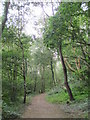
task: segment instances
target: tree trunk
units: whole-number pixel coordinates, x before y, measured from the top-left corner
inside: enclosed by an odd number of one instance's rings
[[[64,59],[62,54],[61,45],[59,47],[59,52],[60,56],[63,69],[64,75],[64,81],[65,79],[64,83],[68,93],[71,101],[75,99],[74,98],[71,90],[68,83],[67,72],[66,65],[65,67]]]
[[[27,67],[28,63],[26,58],[25,61],[25,69],[26,67],[25,71],[26,77],[27,75],[27,71],[28,71]]]
[[[58,82],[58,80],[56,71],[55,64],[54,67],[54,74],[55,78],[54,76],[55,82],[56,85]]]
[[[7,1],[9,2],[5,2],[4,15],[3,16],[2,25],[0,27],[0,38],[1,36],[2,31],[3,32],[5,24],[7,20],[8,9],[10,4],[10,0]],[[2,29],[1,30],[1,28],[2,28]]]
[[[41,93],[44,93],[45,91],[45,85],[44,78],[42,78],[42,86]]]
[[[25,104],[26,103],[26,93],[28,92],[26,91],[26,66],[25,66],[26,64],[25,64],[24,47],[23,47],[23,42],[21,41],[21,33],[23,29],[23,25],[21,21],[21,27],[19,28],[19,24],[18,24],[18,39],[20,43],[20,46],[22,51],[22,71],[23,73],[22,74],[23,74],[23,79],[24,79],[24,100],[23,100],[23,103]],[[20,20],[20,16],[19,16],[20,13],[19,13],[19,6],[18,6],[18,20]],[[22,15],[22,21],[23,21],[23,15]],[[22,13],[23,14],[23,13]]]
[[[15,84],[16,86],[15,80],[16,82],[16,66],[14,64],[13,75],[13,80],[12,91],[12,95],[13,93],[12,98],[13,103],[16,99],[16,88]]]
[[[24,84],[24,99],[23,103],[26,103],[26,83],[25,72],[23,71]]]
[[[44,73],[44,67],[42,67],[42,79],[41,77],[42,81],[42,86],[41,93],[44,93],[45,91],[45,86]]]
[[[36,84],[37,78],[35,78],[34,88],[34,92],[36,92]]]
[[[23,102],[25,105],[26,101],[26,76],[25,71],[26,73],[25,69],[25,65],[24,54],[24,50],[22,46],[22,48],[23,60],[23,72],[24,84],[24,101]]]
[[[51,0],[52,8],[52,14],[54,17],[54,10],[53,5],[53,1]]]
[[[52,78],[52,83],[55,85],[54,73],[53,68],[53,62],[51,57],[51,66]]]

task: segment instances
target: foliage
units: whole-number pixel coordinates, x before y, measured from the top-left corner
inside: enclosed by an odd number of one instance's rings
[[[61,90],[56,92],[55,90],[53,94],[51,93],[53,92],[49,93],[49,94],[46,98],[49,102],[54,103],[62,103],[60,102],[66,103],[66,102],[69,98],[67,93],[64,92],[64,90],[60,89]]]
[[[63,103],[61,104],[65,103],[65,105],[68,101],[69,103],[69,98],[67,92],[63,89],[61,88],[63,87],[58,86],[60,87],[56,87],[53,91],[53,89],[47,93],[46,100],[47,100],[52,103]],[[80,89],[80,87],[75,87],[73,83],[72,90],[75,97],[75,101],[71,103],[70,101],[71,104],[76,103],[85,102],[87,105],[88,94],[87,90],[88,92],[87,88],[84,88]],[[78,85],[80,86],[80,82]]]
[[[24,32],[24,28],[27,21],[25,21],[25,16],[21,16],[26,14],[27,11],[25,6],[29,5],[29,3],[21,2],[21,4],[17,4],[17,1],[16,4],[11,6],[11,10],[13,7],[18,12],[18,16],[9,15],[7,23],[4,28],[2,35],[2,88],[3,110],[3,118],[10,118],[14,117],[15,118],[20,116],[18,112],[21,108],[26,107],[22,104],[23,98],[27,97],[26,101],[29,102],[29,96],[31,100],[31,94],[35,95],[41,93],[48,91],[47,100],[53,103],[63,103],[70,102],[68,94],[66,89],[64,85],[65,81],[64,82],[65,74],[65,68],[67,72],[67,82],[70,86],[76,102],[82,102],[88,98],[88,83],[89,79],[88,76],[90,65],[90,59],[89,48],[90,44],[88,40],[88,7],[86,3],[77,3],[70,2],[72,3],[66,3],[62,2],[58,7],[57,12],[50,17],[46,20],[44,20],[45,26],[43,32],[42,38],[38,38],[26,35]],[[65,67],[62,67],[62,58],[60,62],[60,46],[63,60]]]
[[[13,102],[9,102],[9,106],[7,103],[3,102],[3,104],[2,111],[3,109],[2,114],[2,118],[3,120],[6,119],[14,119],[18,118],[19,119],[21,115],[24,111],[24,110],[29,103],[30,105],[32,98],[32,96],[28,95],[27,98],[27,104],[26,105],[22,104],[22,98],[18,98],[20,99],[14,103]]]

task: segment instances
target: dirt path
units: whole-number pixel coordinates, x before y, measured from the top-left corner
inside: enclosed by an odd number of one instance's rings
[[[22,114],[22,118],[71,118],[70,114],[65,113],[60,107],[61,106],[59,106],[55,104],[48,103],[45,99],[45,94],[43,94],[35,96],[32,100],[32,104],[27,107],[23,115]]]

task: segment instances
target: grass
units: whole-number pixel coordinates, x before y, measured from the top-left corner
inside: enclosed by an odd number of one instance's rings
[[[82,111],[83,112],[83,116],[86,118],[88,118],[88,90],[84,87],[83,89],[79,91],[78,88],[74,88],[72,91],[75,99],[76,100],[71,102],[69,99],[68,93],[63,90],[62,91],[60,87],[57,92],[57,89],[51,90],[48,94],[47,92],[46,100],[51,103],[56,103],[61,104],[67,107],[67,101],[69,101],[69,107],[75,111]]]
[[[64,89],[61,88],[63,87],[58,86],[60,87],[57,87],[52,90],[51,90],[47,93],[46,100],[47,100],[52,103],[64,103],[68,101],[69,101],[69,96],[67,92],[66,93]],[[84,101],[87,97],[88,99],[88,87],[83,86],[79,83],[77,86],[77,87],[74,85],[71,86],[71,88],[73,95],[75,99],[75,102],[79,102]]]
[[[62,92],[53,94],[52,95],[48,95],[46,96],[46,100],[47,100],[52,103],[63,103],[61,102],[65,103],[68,99],[69,100],[68,94],[63,91]]]
[[[76,102],[82,101],[86,99],[87,97],[88,99],[88,94],[80,94],[76,96],[75,97]]]
[[[58,93],[53,93],[49,95],[50,94],[47,94],[46,99],[47,100],[52,103],[67,103],[65,102],[69,101],[69,97],[67,92],[62,91]],[[85,93],[81,94],[83,93],[79,93],[76,95],[73,94],[75,99],[75,102],[80,102],[86,100],[87,97],[88,99],[88,93]]]

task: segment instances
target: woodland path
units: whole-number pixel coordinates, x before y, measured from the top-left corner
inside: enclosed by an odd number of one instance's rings
[[[34,97],[33,97],[31,105],[27,106],[27,108],[25,110],[23,116],[22,114],[22,118],[70,118],[71,117],[70,114],[65,113],[61,108],[59,105],[55,104],[48,103],[45,99],[45,94],[41,94],[39,95],[38,95]]]

